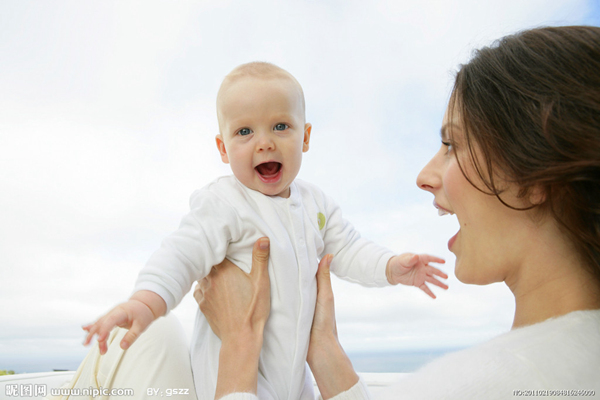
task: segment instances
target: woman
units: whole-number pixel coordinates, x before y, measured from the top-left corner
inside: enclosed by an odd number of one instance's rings
[[[520,395],[568,397],[596,394],[600,398],[600,27],[564,27],[535,29],[504,38],[492,46],[477,51],[471,61],[459,70],[441,130],[442,147],[417,177],[417,186],[434,194],[436,207],[459,218],[460,230],[447,244],[456,257],[456,276],[461,282],[481,285],[505,281],[516,298],[513,330],[487,343],[437,360],[390,389],[390,398],[425,399],[502,399]],[[255,392],[258,357],[262,342],[262,328],[268,315],[267,276],[264,269],[265,250],[256,249],[256,274],[244,277],[238,269],[226,266],[217,269],[201,284],[195,295],[215,332],[223,339],[216,399],[256,398],[249,394],[226,394],[240,392]],[[328,255],[319,264],[317,307],[313,324],[308,361],[324,399],[368,399],[368,391],[358,377],[338,341],[328,267],[332,258]]]

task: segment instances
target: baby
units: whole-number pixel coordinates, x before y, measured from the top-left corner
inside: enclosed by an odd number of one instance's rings
[[[442,259],[426,255],[403,254],[397,257],[390,251],[362,238],[343,217],[338,206],[315,186],[296,179],[304,153],[309,149],[311,125],[306,123],[303,89],[291,74],[269,63],[255,62],[236,67],[224,80],[217,95],[217,112],[219,127],[216,143],[223,162],[230,164],[234,175],[219,178],[191,196],[189,214],[184,217],[178,230],[166,238],[139,274],[134,293],[129,301],[117,306],[93,324],[83,328],[88,331],[86,343],[97,333],[101,353],[106,353],[106,340],[111,329],[116,326],[130,328],[120,345],[126,349],[149,324],[175,307],[191,288],[193,282],[206,276],[213,266],[227,258],[246,272],[250,272],[253,244],[264,235],[270,239],[269,271],[271,283],[271,312],[265,331],[259,367],[258,395],[260,399],[314,399],[313,388],[306,362],[310,333],[316,300],[316,272],[319,258],[327,254],[334,254],[331,270],[341,278],[368,286],[383,286],[400,283],[417,286],[434,298],[425,281],[447,289],[434,275],[448,277],[428,262],[444,263]],[[215,394],[220,343],[202,313],[198,312],[191,347],[191,359],[197,394],[200,399],[213,399]]]

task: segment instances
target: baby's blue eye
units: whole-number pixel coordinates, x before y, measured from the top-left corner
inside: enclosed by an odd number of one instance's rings
[[[281,131],[282,131],[288,128],[288,125],[283,123],[279,123],[275,125],[274,130]]]
[[[244,136],[248,135],[253,132],[248,128],[243,128],[238,131],[238,133],[239,135]]]

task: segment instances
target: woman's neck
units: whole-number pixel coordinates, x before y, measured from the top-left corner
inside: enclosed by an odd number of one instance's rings
[[[591,276],[581,277],[566,275],[555,277],[537,285],[532,285],[526,290],[514,290],[515,300],[515,314],[512,329],[541,322],[550,318],[562,316],[574,311],[596,309],[600,309],[600,295],[597,282]]]
[[[515,315],[513,323],[513,328],[534,324],[552,318],[558,317],[574,311],[600,308],[600,282],[585,268],[579,255],[558,231],[538,237],[532,241],[530,251],[514,274],[505,281],[515,296]]]

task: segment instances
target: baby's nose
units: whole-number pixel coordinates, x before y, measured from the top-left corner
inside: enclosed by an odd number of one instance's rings
[[[262,133],[264,134],[259,134],[257,140],[257,150],[261,151],[262,150],[274,150],[275,148],[275,143],[273,139],[270,134],[266,133]]]

